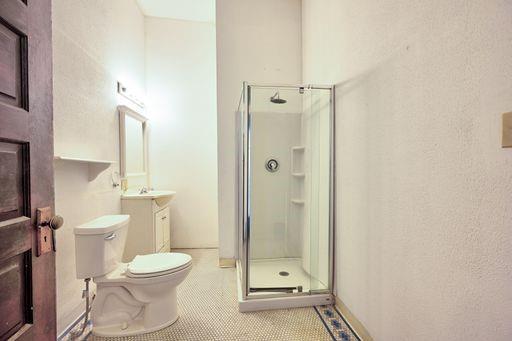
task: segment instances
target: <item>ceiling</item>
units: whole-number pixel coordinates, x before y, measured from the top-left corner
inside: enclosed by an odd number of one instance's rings
[[[137,0],[140,8],[146,17],[147,16],[169,18],[174,19],[206,22],[215,22],[215,0]]]

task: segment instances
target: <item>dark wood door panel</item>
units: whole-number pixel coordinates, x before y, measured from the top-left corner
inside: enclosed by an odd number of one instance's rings
[[[20,37],[0,23],[0,93],[4,96],[16,100],[18,93],[17,81],[19,77],[19,61],[20,57],[19,53],[20,47]]]
[[[0,340],[5,340],[17,333],[23,331],[23,335],[31,335],[31,324],[33,323],[32,312],[32,281],[31,277],[32,273],[31,250],[32,245],[31,234],[32,229],[30,217],[19,217],[17,218],[0,222],[0,336]]]
[[[0,129],[0,138],[22,141],[26,141],[30,140],[29,127],[27,124],[29,105],[29,77],[30,73],[29,66],[28,44],[29,28],[28,22],[29,13],[28,6],[22,0],[0,0]]]
[[[24,148],[23,144],[5,142],[0,140],[0,184],[3,184],[0,187],[0,222],[25,215],[28,215],[28,184],[27,169],[28,167],[24,153]]]
[[[0,286],[3,290],[0,290],[0,315],[2,318],[0,325],[0,340],[5,340],[14,334],[24,326],[31,323],[31,305],[30,298],[26,296],[27,289],[30,290],[30,273],[28,272],[30,261],[30,253],[29,251],[4,260],[0,260]]]
[[[0,0],[0,16],[4,22],[8,23],[13,27],[22,32],[28,32],[28,10],[26,1],[18,0]]]
[[[28,110],[28,72],[27,67],[28,63],[27,48],[27,39],[24,34],[8,26],[5,22],[0,22],[0,103],[1,103]]]
[[[28,118],[28,113],[23,110],[19,108],[11,107],[7,111],[5,107],[8,107],[0,102],[0,130],[3,132],[0,134],[0,138],[7,139],[14,141],[28,141],[30,137],[29,127],[25,124]]]
[[[32,243],[32,238],[31,234],[32,228],[30,218],[24,217],[20,217],[8,221],[0,222],[0,261],[20,254],[31,249]]]
[[[0,0],[0,341],[9,336],[21,340],[56,340],[55,293],[55,256],[52,251],[38,257],[36,253],[37,247],[35,210],[39,207],[54,207],[53,174],[52,57],[51,34],[51,0]]]

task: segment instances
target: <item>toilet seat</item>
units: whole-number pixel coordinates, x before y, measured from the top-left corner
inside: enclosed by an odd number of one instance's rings
[[[181,270],[191,265],[192,257],[189,255],[181,253],[155,253],[157,254],[137,255],[131,262],[127,264],[126,271],[126,276],[133,278],[142,278],[155,277],[170,274]]]

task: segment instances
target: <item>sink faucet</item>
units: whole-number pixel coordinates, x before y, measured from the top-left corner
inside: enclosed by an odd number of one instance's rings
[[[139,190],[139,194],[145,194],[149,193],[149,192],[154,190],[153,188],[149,188],[145,186],[143,187]]]

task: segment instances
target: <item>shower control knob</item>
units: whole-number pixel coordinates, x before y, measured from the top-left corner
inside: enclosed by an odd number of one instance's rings
[[[267,170],[267,171],[272,172],[276,172],[279,168],[279,164],[277,160],[278,159],[271,158],[266,161],[265,166]]]

